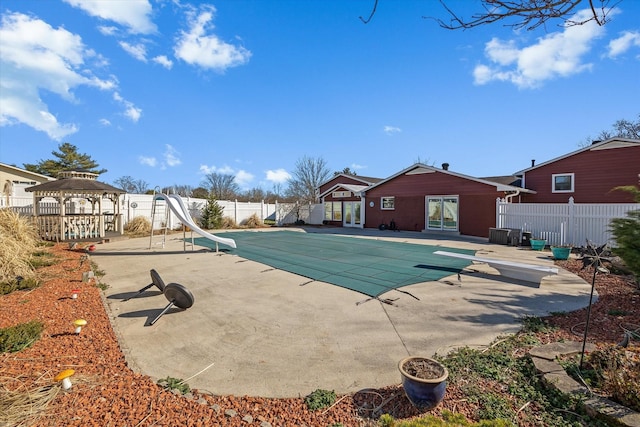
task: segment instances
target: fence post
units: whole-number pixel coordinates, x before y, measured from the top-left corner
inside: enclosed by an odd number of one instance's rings
[[[567,235],[571,237],[571,245],[575,245],[576,236],[575,235],[576,231],[575,222],[575,209],[574,198],[571,196],[568,201],[568,222],[566,231]],[[564,244],[567,242],[562,242],[560,243]]]
[[[502,228],[500,221],[501,217],[500,212],[500,203],[501,199],[499,198],[500,197],[496,198],[496,218],[495,225],[496,223],[496,228]]]

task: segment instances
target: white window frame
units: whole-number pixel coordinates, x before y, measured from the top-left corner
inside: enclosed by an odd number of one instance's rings
[[[380,200],[380,206],[381,210],[395,210],[395,196],[382,196]],[[390,201],[391,206],[392,207],[384,206],[389,204]]]
[[[559,174],[552,174],[552,193],[573,193],[575,188],[575,174],[573,173],[561,173]],[[558,178],[559,177],[569,177],[571,182],[570,183],[570,189],[562,190],[557,189],[556,186],[556,178]]]
[[[334,201],[326,201],[325,204],[324,219],[330,221],[342,221],[342,202]],[[330,214],[330,218],[327,218],[327,214]],[[331,207],[330,209],[327,209],[327,205]]]

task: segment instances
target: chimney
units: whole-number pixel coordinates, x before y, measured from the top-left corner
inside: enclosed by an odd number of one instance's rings
[[[535,165],[535,159],[532,159],[531,162],[531,167],[534,167]]]
[[[442,163],[442,169],[444,170],[448,170],[449,168],[449,163]]]

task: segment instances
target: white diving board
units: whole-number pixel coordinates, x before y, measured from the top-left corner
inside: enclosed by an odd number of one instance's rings
[[[550,275],[558,275],[558,268],[550,267],[501,260],[481,257],[445,251],[437,251],[433,254],[469,260],[474,262],[485,263],[499,272],[502,276],[535,283],[540,284],[543,278]]]

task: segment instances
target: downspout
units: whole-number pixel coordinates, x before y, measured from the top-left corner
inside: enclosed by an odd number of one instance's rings
[[[517,190],[515,193],[511,194],[505,196],[505,200],[507,203],[511,203],[511,199],[514,197],[519,195],[520,194],[520,190]]]

